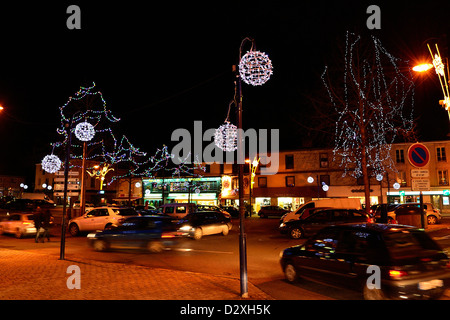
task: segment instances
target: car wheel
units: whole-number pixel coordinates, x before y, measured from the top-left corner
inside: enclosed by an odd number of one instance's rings
[[[228,226],[224,226],[222,229],[222,235],[224,236],[228,235],[229,231]]]
[[[149,252],[154,253],[158,253],[162,252],[164,248],[161,242],[159,241],[149,241],[147,245],[147,248]]]
[[[262,219],[266,218],[266,215],[264,213],[260,213],[260,218],[264,218]]]
[[[75,223],[73,223],[69,225],[69,232],[72,236],[76,236],[80,233],[78,225]]]
[[[196,228],[194,234],[193,238],[196,240],[200,240],[202,238],[203,234],[202,229],[200,228]]]
[[[109,244],[104,240],[96,240],[94,243],[94,250],[97,251],[105,251],[109,249]]]
[[[432,225],[437,223],[437,219],[434,215],[431,215],[427,216],[427,219],[428,225]]]
[[[290,234],[291,238],[295,239],[299,239],[303,237],[303,232],[301,228],[293,228],[290,232]]]
[[[381,289],[373,288],[374,289],[369,289],[367,285],[364,285],[363,294],[365,300],[387,300],[387,298],[386,296]]]
[[[285,277],[288,282],[292,283],[296,281],[298,277],[297,272],[295,268],[292,264],[287,264],[284,270]]]

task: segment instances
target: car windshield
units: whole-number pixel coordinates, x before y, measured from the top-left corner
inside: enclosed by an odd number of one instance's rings
[[[420,256],[435,254],[441,252],[440,248],[426,233],[418,231],[403,231],[401,232],[389,233],[384,236],[387,247],[391,255],[394,259],[398,259],[415,257]]]
[[[122,208],[118,209],[113,209],[114,213],[118,215],[127,216],[131,216],[138,215],[138,214],[134,209],[130,208]]]

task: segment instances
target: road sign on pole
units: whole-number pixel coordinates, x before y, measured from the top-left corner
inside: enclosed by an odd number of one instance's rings
[[[408,152],[408,159],[411,164],[415,167],[420,168],[427,166],[429,162],[430,158],[430,154],[428,148],[424,145],[420,143],[414,143],[409,147]]]

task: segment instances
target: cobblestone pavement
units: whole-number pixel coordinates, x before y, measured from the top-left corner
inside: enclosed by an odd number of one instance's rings
[[[231,300],[240,299],[240,279],[212,275],[123,264],[81,260],[60,260],[54,256],[22,250],[16,250],[0,249],[0,300],[111,300]],[[268,300],[273,299],[249,282],[249,299],[262,300]],[[71,286],[77,283],[74,279],[76,272],[72,271],[67,272],[70,265],[79,266],[80,282],[80,289],[69,289],[67,283]]]

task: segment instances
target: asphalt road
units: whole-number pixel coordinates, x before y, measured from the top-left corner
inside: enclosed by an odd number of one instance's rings
[[[233,227],[228,236],[217,235],[205,236],[201,240],[183,239],[167,247],[161,254],[150,254],[143,251],[130,249],[105,252],[97,252],[89,247],[85,236],[77,237],[66,236],[66,247],[65,256],[68,260],[79,257],[109,262],[126,263],[145,266],[196,272],[216,274],[238,278],[240,274],[239,263],[239,244],[238,221],[235,221]],[[362,299],[361,295],[355,292],[318,283],[304,280],[296,284],[291,284],[286,282],[279,264],[279,255],[282,250],[290,246],[302,243],[306,240],[292,240],[280,234],[277,229],[279,219],[269,219],[252,218],[246,219],[245,228],[247,235],[247,265],[249,281],[276,299],[288,300],[293,299],[313,300],[332,299],[349,300]],[[8,235],[0,235],[0,248],[23,250],[42,250],[59,256],[60,239],[60,228],[53,228],[51,242],[47,243],[35,243],[33,238],[17,239]],[[432,231],[432,235],[442,246],[450,251],[450,218],[449,221],[439,226],[439,230]]]

